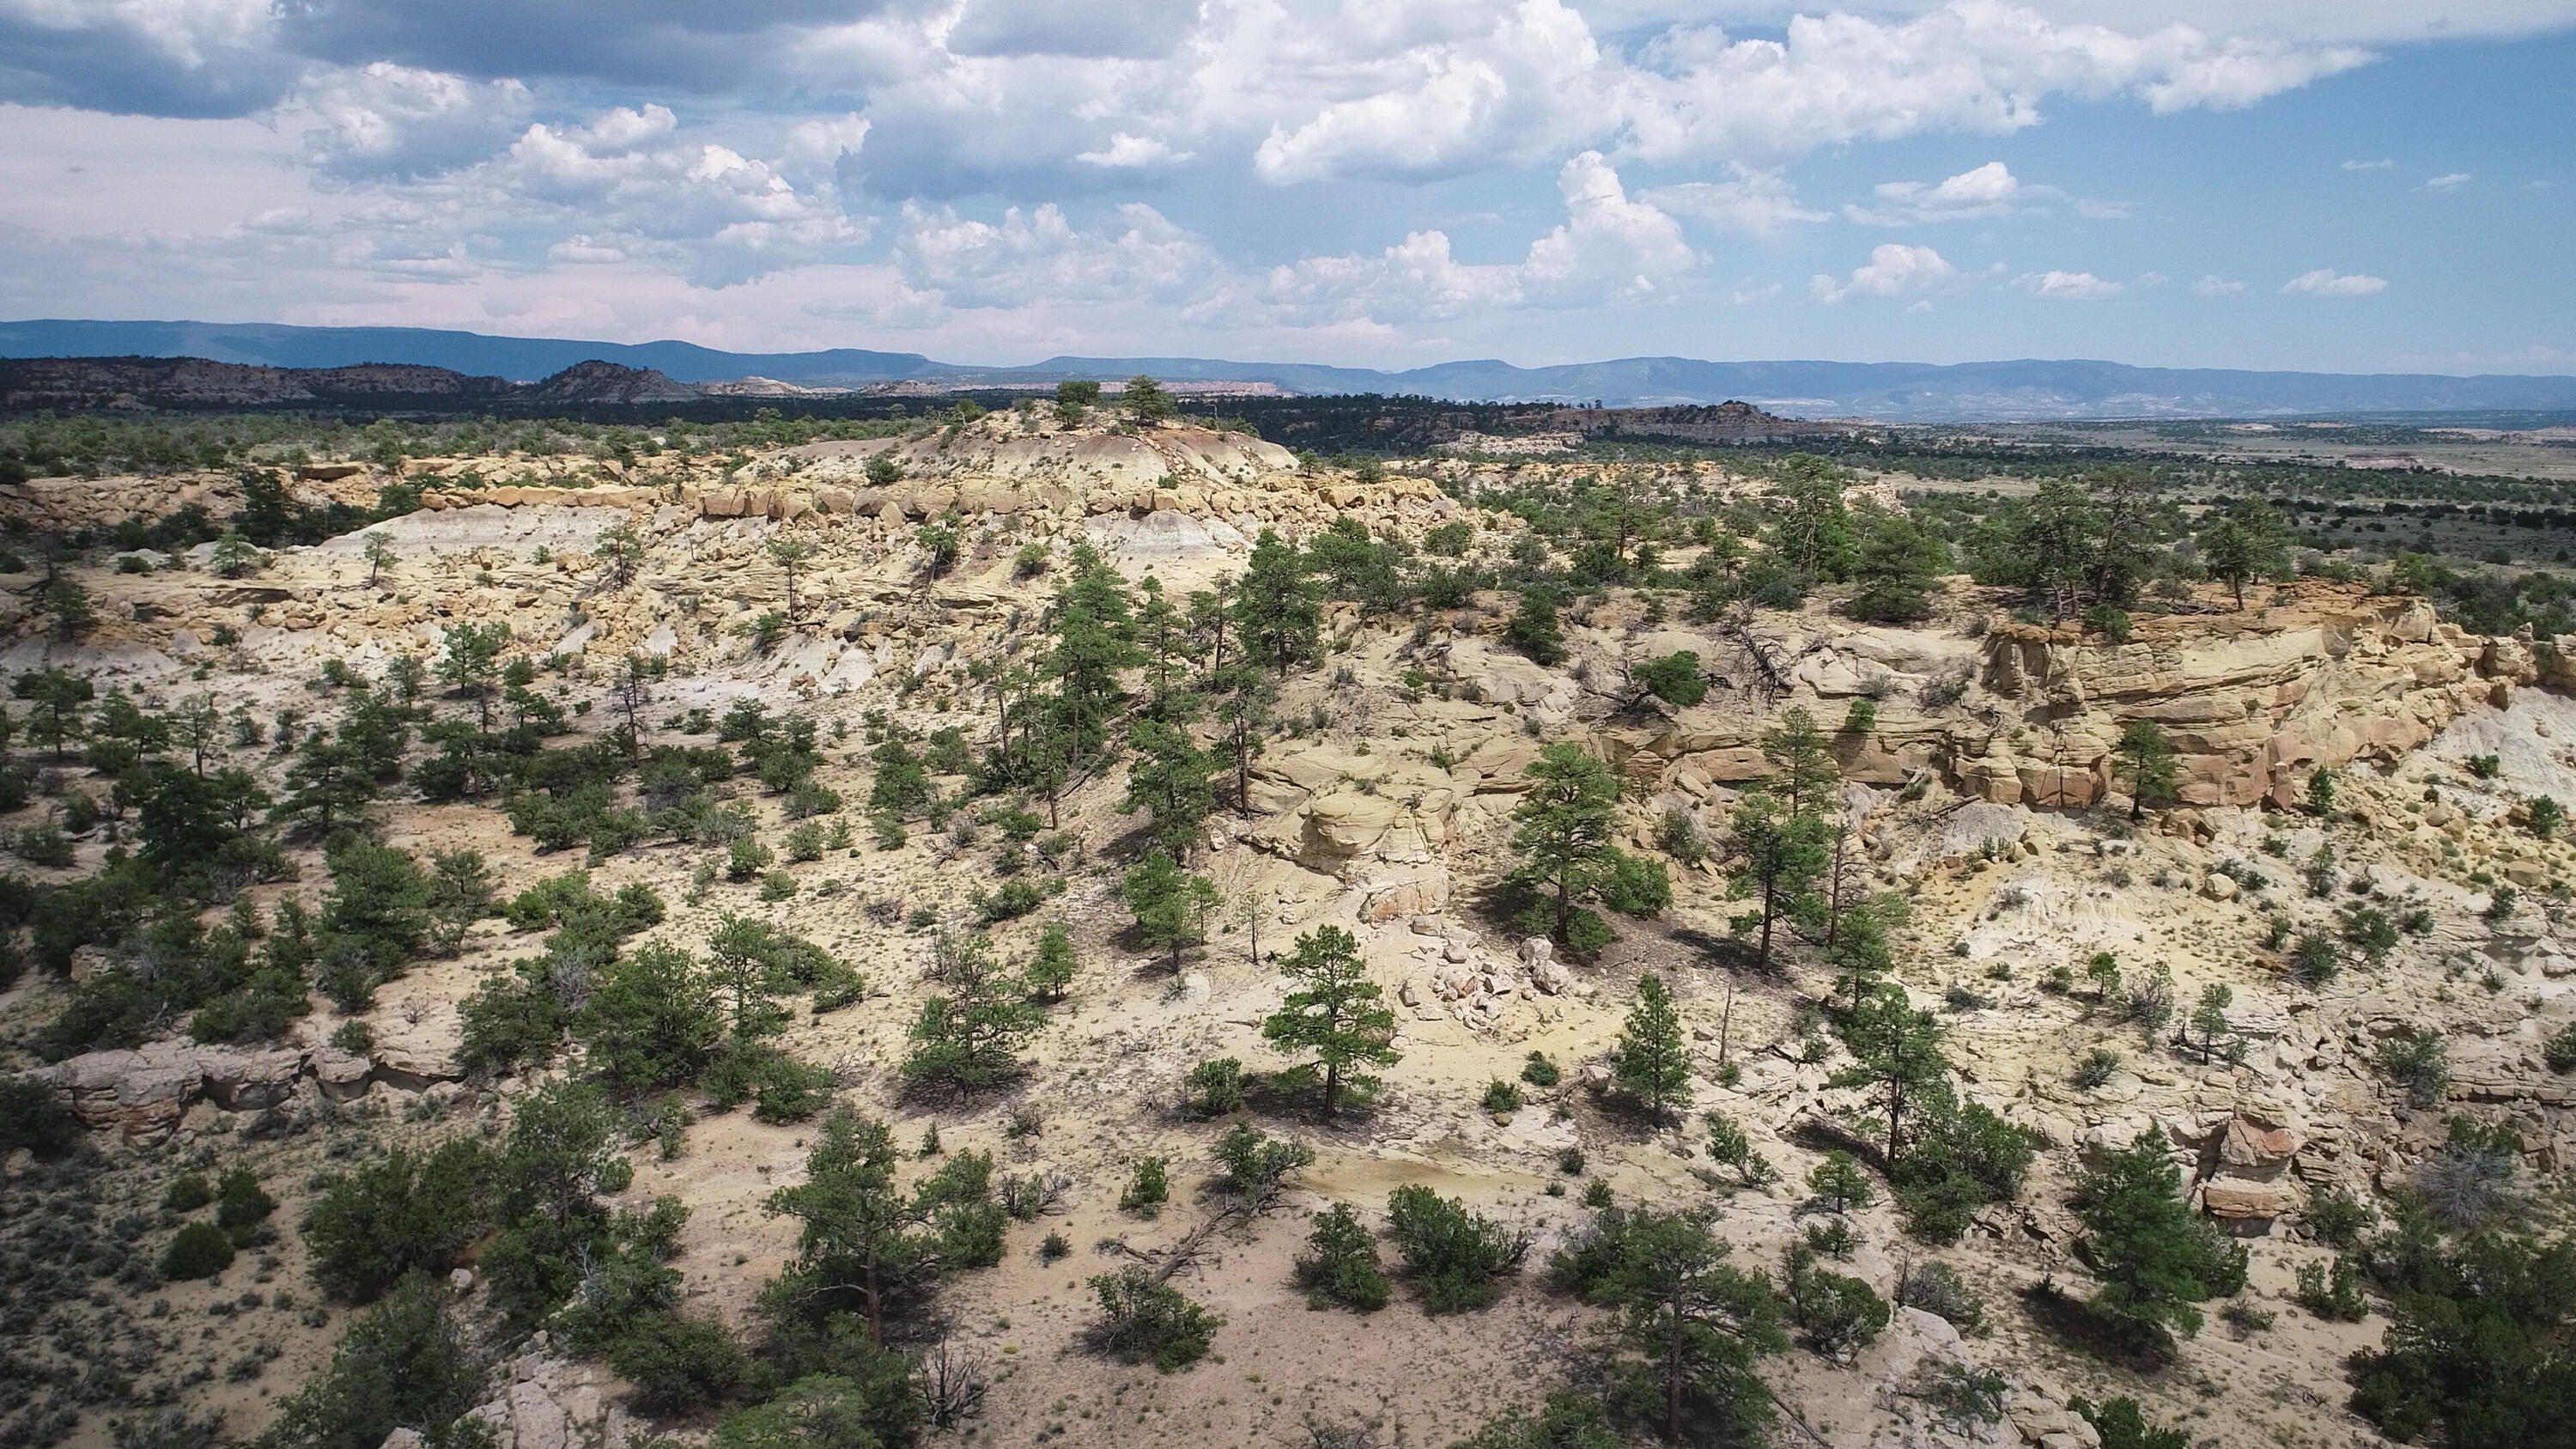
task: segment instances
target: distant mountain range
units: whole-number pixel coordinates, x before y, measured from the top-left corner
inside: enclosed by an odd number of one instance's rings
[[[278,368],[345,369],[370,364],[409,364],[526,382],[553,377],[587,360],[607,361],[694,387],[756,377],[807,388],[1026,386],[1066,379],[1117,380],[1141,372],[1172,382],[1239,383],[1306,395],[1377,393],[1482,402],[1601,402],[1614,408],[1703,405],[1741,399],[1785,416],[1932,423],[2576,410],[2576,377],[2355,374],[2143,368],[2108,362],[2024,360],[1949,365],[1796,361],[1726,363],[1658,356],[1524,369],[1496,360],[1458,361],[1403,371],[1164,357],[1055,357],[1023,368],[974,367],[937,361],[918,354],[850,349],[770,354],[725,352],[675,340],[639,344],[510,337],[416,328],[331,328],[176,321],[0,321],[0,357],[186,357]]]

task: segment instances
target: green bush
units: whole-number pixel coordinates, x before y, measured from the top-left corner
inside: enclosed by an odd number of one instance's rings
[[[1483,1094],[1481,1105],[1487,1113],[1506,1114],[1517,1112],[1523,1104],[1521,1093],[1514,1084],[1498,1079],[1489,1083]]]
[[[721,1402],[735,1394],[751,1376],[753,1366],[732,1332],[720,1320],[665,1312],[639,1318],[609,1348],[608,1359],[615,1372],[633,1384],[632,1403],[646,1413],[663,1417],[690,1413]]]
[[[490,1225],[488,1201],[496,1165],[489,1150],[471,1138],[458,1138],[423,1151],[397,1147],[385,1159],[333,1181],[305,1216],[301,1230],[311,1258],[310,1272],[325,1291],[342,1300],[363,1303],[375,1299],[409,1273],[444,1274]]]
[[[446,1314],[444,1285],[415,1273],[372,1309],[358,1316],[339,1343],[328,1368],[283,1403],[269,1432],[258,1442],[262,1449],[377,1449],[396,1426],[418,1427],[432,1444],[461,1449],[464,1441],[449,1439],[451,1428],[481,1397],[484,1373]]]
[[[1129,1185],[1122,1194],[1119,1204],[1121,1209],[1147,1217],[1155,1217],[1168,1199],[1168,1176],[1166,1159],[1159,1156],[1149,1156],[1136,1163]]]
[[[1786,1288],[1791,1319],[1804,1331],[1811,1348],[1830,1361],[1845,1362],[1886,1327],[1892,1313],[1891,1306],[1860,1279],[1813,1266],[1811,1249],[1796,1249],[1791,1252]]]
[[[1529,1085],[1543,1089],[1553,1087],[1561,1080],[1560,1068],[1542,1052],[1533,1051],[1529,1055],[1520,1073],[1520,1080]]]
[[[1436,1314],[1483,1308],[1500,1296],[1500,1277],[1517,1269],[1529,1247],[1530,1237],[1470,1211],[1457,1199],[1443,1199],[1419,1183],[1397,1187],[1389,1200],[1389,1226],[1393,1241],[1426,1312]]]
[[[213,1187],[202,1173],[188,1172],[174,1178],[165,1191],[161,1206],[167,1210],[181,1213],[192,1212],[215,1200]]]
[[[1205,1355],[1223,1321],[1141,1267],[1133,1264],[1115,1275],[1098,1275],[1089,1280],[1101,1306],[1102,1320],[1092,1335],[1102,1349],[1129,1363],[1152,1362],[1160,1372],[1173,1372],[1189,1366]]]
[[[1315,1157],[1311,1147],[1293,1139],[1272,1139],[1246,1121],[1238,1120],[1213,1149],[1213,1155],[1227,1170],[1227,1186],[1238,1195],[1259,1203],[1274,1195],[1287,1174],[1311,1164]]]
[[[1183,1079],[1181,1107],[1184,1112],[1193,1117],[1204,1119],[1227,1115],[1242,1109],[1246,1102],[1243,1070],[1239,1059],[1228,1057],[1200,1061]]]
[[[159,1270],[162,1277],[173,1281],[186,1281],[216,1277],[229,1267],[235,1256],[234,1242],[224,1231],[208,1223],[190,1223],[180,1229],[159,1259]]]
[[[1707,685],[1697,653],[1681,651],[1637,666],[1633,672],[1634,682],[1647,694],[1672,704],[1685,707],[1700,703],[1706,695]]]
[[[1308,1252],[1294,1260],[1294,1281],[1307,1291],[1310,1308],[1332,1304],[1367,1313],[1383,1307],[1390,1298],[1390,1287],[1379,1261],[1375,1237],[1348,1203],[1336,1203],[1316,1216],[1308,1240]]]
[[[2576,1022],[2571,1022],[2550,1035],[2544,1044],[2544,1057],[2551,1070],[2560,1073],[2576,1071]]]
[[[2331,1271],[2324,1261],[2311,1260],[2297,1269],[2294,1299],[2316,1317],[2329,1321],[2358,1322],[2366,1316],[2368,1306],[2361,1290],[2359,1269],[2348,1259],[2338,1254],[2332,1261]]]
[[[255,1241],[267,1219],[275,1211],[276,1201],[260,1185],[254,1173],[248,1167],[236,1167],[224,1175],[217,1187],[215,1225],[227,1233],[236,1245],[247,1247]]]
[[[2102,1449],[2191,1449],[2191,1436],[2185,1430],[2156,1427],[2145,1417],[2136,1399],[2124,1396],[2113,1398],[2096,1405],[2078,1396],[2068,1399],[2069,1406],[2096,1429]]]

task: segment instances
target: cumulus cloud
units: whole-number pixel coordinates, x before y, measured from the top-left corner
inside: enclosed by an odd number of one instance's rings
[[[485,158],[524,126],[534,103],[528,87],[513,78],[483,83],[448,74],[379,62],[357,69],[330,69],[309,74],[281,109],[280,120],[292,126],[300,121],[307,154],[318,169],[341,178],[376,176],[410,177],[438,172]]]
[[[1819,274],[1811,278],[1811,293],[1819,300],[1833,305],[1854,297],[1892,298],[1936,286],[1955,276],[1955,269],[1931,247],[1888,243],[1873,248],[1869,262],[1854,270],[1846,281],[1838,284],[1831,276]]]
[[[907,209],[895,254],[902,276],[914,288],[937,291],[949,305],[964,307],[1017,307],[1040,301],[1085,303],[1139,299],[1181,304],[1204,297],[1222,268],[1218,257],[1203,241],[1174,225],[1149,206],[1131,203],[1118,209],[1116,226],[1094,233],[1079,232],[1059,208],[1049,203],[1027,213],[1012,207],[997,224],[962,218],[947,210]]]
[[[1727,179],[1720,181],[1695,181],[1653,188],[1641,194],[1641,200],[1664,211],[1692,216],[1738,234],[1761,238],[1776,237],[1796,225],[1829,220],[1829,214],[1800,207],[1792,185],[1779,173],[1730,164]]]
[[[2424,184],[2427,190],[2444,191],[2455,189],[2465,185],[2473,179],[2472,173],[2462,172],[2453,172],[2429,178]]]
[[[1993,161],[1935,183],[1904,181],[1883,183],[1873,189],[1878,202],[1869,208],[1849,204],[1843,209],[1850,220],[1869,225],[1897,226],[2006,216],[2018,209],[2028,191],[2002,161]]]
[[[2316,268],[2298,275],[2281,287],[2282,294],[2340,297],[2351,297],[2372,295],[2384,291],[2388,284],[2384,278],[2363,274],[2340,274],[2329,268]]]
[[[2091,273],[2051,270],[2043,273],[2026,274],[2016,279],[2016,284],[2038,297],[2055,300],[2085,301],[2106,299],[2120,295],[2126,290],[2122,283],[2103,279]]]
[[[2239,295],[2247,291],[2247,284],[2242,281],[2229,279],[2213,274],[2208,274],[2201,277],[2193,283],[2191,290],[2194,295],[2202,297],[2215,297]]]

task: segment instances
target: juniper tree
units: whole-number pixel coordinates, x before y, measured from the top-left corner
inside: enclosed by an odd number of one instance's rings
[[[1845,608],[1855,619],[1881,623],[1914,623],[1929,617],[1933,611],[1929,596],[1948,561],[1948,551],[1941,538],[1905,515],[1873,510],[1863,531],[1854,576],[1860,587]]]
[[[1061,922],[1050,922],[1042,929],[1036,951],[1026,971],[1026,978],[1031,990],[1051,1001],[1060,1001],[1078,972],[1079,962],[1069,928]]]
[[[1323,1115],[1334,1116],[1345,1085],[1367,1092],[1374,1089],[1376,1079],[1354,1069],[1395,1064],[1401,1056],[1391,1048],[1395,1019],[1392,1010],[1381,1004],[1383,989],[1368,979],[1355,937],[1328,924],[1300,937],[1281,970],[1297,986],[1262,1026],[1263,1035],[1280,1053],[1310,1057],[1296,1072],[1308,1077],[1321,1073]]]
[[[1516,612],[1506,625],[1503,634],[1506,642],[1540,666],[1554,666],[1565,657],[1564,638],[1554,597],[1545,587],[1532,586],[1521,589]]]

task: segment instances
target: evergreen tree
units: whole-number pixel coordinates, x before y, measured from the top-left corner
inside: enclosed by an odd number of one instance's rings
[[[2092,577],[2099,553],[2101,518],[2089,493],[2079,484],[2064,480],[2043,481],[2031,502],[2026,506],[2013,540],[2014,575],[2059,622],[2078,611]]]
[[[767,556],[783,571],[786,615],[791,622],[798,616],[798,603],[796,586],[798,573],[817,553],[816,545],[807,540],[786,536],[771,538],[766,547]]]
[[[1202,940],[1206,915],[1220,902],[1213,881],[1185,873],[1168,852],[1157,846],[1123,877],[1123,892],[1135,920],[1139,940],[1149,948],[1169,948],[1171,968],[1176,972],[1180,969],[1182,946]]]
[[[2206,515],[2196,541],[2200,557],[2210,576],[2229,584],[2236,608],[2244,608],[2245,586],[2255,578],[2277,577],[2288,569],[2287,532],[2273,506],[2260,499],[2244,499]]]
[[[711,984],[688,952],[654,941],[622,956],[597,978],[574,1026],[574,1037],[583,1046],[585,1064],[610,1090],[624,1096],[681,1085],[695,1077],[722,1036],[723,1022]]]
[[[2092,600],[2122,609],[2136,602],[2141,584],[2152,572],[2155,532],[2153,514],[2157,505],[2158,485],[2151,471],[2130,464],[2093,469],[2082,481],[2098,518],[2098,530],[2087,572],[2087,588]]]
[[[1731,1246],[1715,1233],[1706,1210],[1665,1213],[1606,1209],[1587,1242],[1556,1259],[1558,1275],[1575,1279],[1587,1301],[1615,1312],[1617,1354],[1612,1364],[1614,1404],[1650,1423],[1668,1443],[1758,1443],[1773,1413],[1770,1392],[1752,1366],[1758,1358],[1786,1351],[1788,1343],[1777,1322],[1776,1300],[1766,1275],[1739,1271],[1725,1263]]]
[[[1556,603],[1552,593],[1541,585],[1521,589],[1515,615],[1507,622],[1503,636],[1505,641],[1538,665],[1552,666],[1562,661],[1566,651]]]
[[[1149,684],[1146,712],[1154,722],[1175,724],[1194,715],[1198,702],[1189,690],[1189,622],[1166,595],[1160,579],[1149,575],[1143,584],[1144,602],[1136,616],[1135,633]]]
[[[1610,841],[1617,819],[1618,781],[1607,765],[1573,741],[1546,745],[1525,771],[1526,787],[1512,815],[1516,825],[1511,844],[1522,860],[1519,874],[1526,883],[1546,889],[1554,897],[1546,918],[1547,929],[1558,941],[1572,941],[1578,903],[1596,890],[1612,869],[1617,854]],[[1592,931],[1606,938],[1606,930],[1594,922]]]
[[[1827,869],[1827,845],[1823,826],[1816,816],[1791,812],[1759,781],[1740,796],[1730,823],[1740,860],[1729,881],[1734,894],[1752,900],[1756,908],[1730,921],[1738,932],[1758,930],[1757,960],[1765,970],[1771,966],[1776,924],[1780,919],[1814,909],[1809,904],[1816,879]]]
[[[1627,1016],[1615,1052],[1614,1081],[1619,1091],[1659,1119],[1687,1107],[1692,1099],[1689,1047],[1673,998],[1661,976],[1649,973],[1639,979],[1637,997]]]
[[[1818,1198],[1833,1212],[1842,1213],[1866,1206],[1873,1200],[1874,1192],[1870,1178],[1857,1160],[1848,1152],[1832,1151],[1810,1173],[1809,1183]]]
[[[1840,767],[1832,752],[1832,741],[1803,706],[1794,706],[1783,712],[1777,724],[1763,731],[1759,740],[1763,755],[1774,771],[1768,783],[1770,790],[1784,801],[1791,815],[1840,815],[1840,802],[1832,796],[1840,780]]]
[[[1930,595],[1948,561],[1948,551],[1940,537],[1904,515],[1877,510],[1869,515],[1862,535],[1854,576],[1860,586],[1846,608],[1855,619],[1880,623],[1912,623],[1931,617]]]
[[[364,818],[365,806],[377,796],[377,787],[360,750],[318,728],[305,738],[282,781],[288,795],[273,810],[277,819],[290,822],[297,833],[326,840],[342,826]]]
[[[1294,665],[1312,660],[1318,655],[1321,617],[1319,594],[1311,576],[1311,564],[1294,545],[1282,541],[1272,530],[1264,528],[1257,537],[1234,605],[1237,634],[1247,655],[1283,678]]]
[[[45,743],[57,764],[65,758],[65,743],[80,733],[83,710],[96,695],[91,679],[53,665],[21,673],[12,681],[12,695],[32,704],[36,711],[28,730],[31,741]]]
[[[1401,1058],[1390,1046],[1396,1022],[1392,1010],[1381,1004],[1382,988],[1368,980],[1355,937],[1328,924],[1300,937],[1281,970],[1296,985],[1279,1010],[1263,1021],[1262,1034],[1279,1052],[1312,1058],[1296,1072],[1309,1078],[1321,1072],[1323,1115],[1334,1116],[1346,1085],[1365,1094],[1374,1090],[1375,1079],[1352,1069],[1393,1064]]]
[[[845,1105],[833,1109],[808,1155],[806,1182],[774,1191],[763,1204],[766,1212],[800,1219],[797,1255],[784,1280],[824,1302],[853,1297],[867,1322],[870,1341],[881,1347],[886,1343],[890,1301],[920,1274],[931,1247],[919,1230],[928,1220],[930,1208],[919,1195],[902,1190],[894,1174],[899,1155],[886,1125]]]
[[[381,569],[395,560],[395,555],[388,536],[380,530],[370,530],[364,536],[364,557],[368,565],[367,586],[371,588],[375,586]]]
[[[1071,934],[1067,926],[1060,922],[1051,922],[1042,929],[1035,954],[1026,972],[1026,978],[1031,989],[1051,1001],[1060,1001],[1078,972],[1079,962]]]
[[[2212,983],[2204,987],[2190,1019],[2190,1026],[2201,1035],[2200,1050],[2205,1065],[2214,1058],[2217,1039],[2232,1035],[2234,1030],[2227,1014],[2233,998],[2232,989],[2223,983]]]
[[[631,652],[622,657],[613,680],[611,698],[621,719],[620,728],[630,761],[640,754],[644,732],[643,708],[652,701],[653,662],[641,653]]]
[[[1833,1074],[1827,1084],[1836,1088],[1868,1088],[1877,1093],[1885,1125],[1884,1162],[1892,1173],[1902,1159],[1909,1114],[1919,1098],[1945,1090],[1949,1066],[1941,1046],[1943,1032],[1935,1017],[1912,1008],[1901,987],[1886,984],[1868,996],[1842,1022],[1842,1036],[1856,1063]]]
[[[1123,815],[1142,807],[1151,814],[1155,842],[1177,860],[1186,860],[1201,838],[1205,820],[1216,808],[1212,778],[1217,762],[1196,744],[1186,729],[1157,719],[1143,717],[1130,726],[1129,743],[1137,755],[1130,767],[1128,791],[1118,808]]]
[[[1123,576],[1087,543],[1077,543],[1071,551],[1069,576],[1056,592],[1051,624],[1054,640],[1047,667],[1056,684],[1056,723],[1064,736],[1064,753],[1069,761],[1079,763],[1104,746],[1108,723],[1125,703],[1118,675],[1143,661],[1134,644],[1131,602]]]
[[[890,735],[870,751],[875,768],[868,801],[869,812],[887,814],[898,820],[911,817],[929,798],[933,791],[925,764],[900,736]]]
[[[1154,377],[1140,374],[1128,380],[1121,396],[1121,405],[1139,422],[1151,423],[1174,416],[1177,406],[1171,394]]]
[[[913,1047],[899,1070],[916,1084],[948,1086],[961,1100],[1018,1073],[1020,1066],[1016,1053],[1019,1041],[1042,1023],[1039,1011],[1025,1002],[1026,984],[993,966],[989,942],[978,936],[961,943],[941,940],[942,981],[949,991],[924,1003],[909,1034]]]
[[[2129,721],[2114,749],[2115,769],[2129,776],[2132,798],[2131,820],[2140,820],[2148,802],[2167,803],[2174,799],[2179,770],[2176,753],[2162,727],[2154,721],[2142,718]]]
[[[2150,1348],[2169,1348],[2172,1329],[2195,1335],[2203,1319],[2197,1302],[2236,1293],[2244,1287],[2247,1259],[2243,1247],[2226,1242],[2214,1227],[2194,1214],[2181,1195],[2181,1174],[2158,1131],[2150,1129],[2081,1180],[2074,1204],[2086,1231],[2090,1261],[2100,1282],[2090,1306],[2101,1320]]]
[[[509,625],[496,621],[487,625],[468,623],[447,626],[444,632],[444,649],[434,669],[438,679],[452,691],[472,699],[477,707],[478,727],[488,731],[490,724],[490,708],[500,674],[499,652],[511,641]]]
[[[781,985],[777,959],[779,943],[773,930],[764,922],[723,911],[708,936],[709,964],[707,975],[712,988],[726,1003],[730,1026],[736,1036],[748,1038],[772,1034],[785,1026],[788,1014],[775,1003],[774,995]]]
[[[440,955],[455,956],[473,923],[490,914],[496,886],[482,853],[472,849],[452,849],[434,854],[426,909],[430,924],[429,939]]]
[[[1853,563],[1853,528],[1841,494],[1851,475],[1825,458],[1797,452],[1784,459],[1772,492],[1777,512],[1770,545],[1806,583],[1837,581],[1847,576]]]

